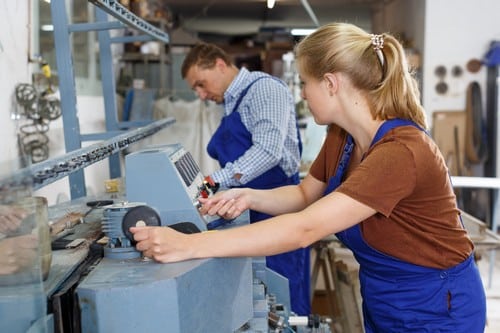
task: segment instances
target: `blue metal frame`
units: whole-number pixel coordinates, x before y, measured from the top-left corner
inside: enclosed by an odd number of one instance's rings
[[[128,26],[133,27],[142,32],[155,38],[156,39],[165,43],[169,43],[169,37],[167,33],[150,24],[133,14],[124,7],[116,0],[89,0],[89,1],[116,18],[120,21],[126,23]]]
[[[150,123],[141,121],[135,122],[119,122],[117,118],[117,108],[115,96],[116,90],[114,79],[111,43],[122,43],[134,41],[146,41],[155,39],[166,43],[170,41],[167,33],[148,23],[129,11],[116,1],[100,0],[88,0],[96,6],[96,23],[89,23],[69,24],[65,0],[51,2],[51,9],[54,31],[57,67],[61,97],[62,118],[66,152],[71,152],[80,149],[83,141],[105,140],[116,134],[120,134],[123,130],[144,125]],[[73,68],[71,44],[71,32],[89,32],[97,31],[100,53],[100,67],[102,75],[102,86],[104,98],[106,133],[81,134],[78,117],[75,78]],[[84,172],[80,169],[69,175],[70,190],[71,198],[75,199],[86,195]],[[146,34],[138,36],[114,38],[109,37],[109,29],[122,29],[129,26]],[[119,151],[109,156],[109,168],[110,178],[117,178],[121,176]],[[108,14],[113,15],[118,21],[108,22]]]

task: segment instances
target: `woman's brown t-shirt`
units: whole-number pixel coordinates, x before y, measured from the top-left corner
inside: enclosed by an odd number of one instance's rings
[[[390,256],[421,266],[437,268],[448,268],[461,262],[471,254],[474,246],[461,223],[455,197],[445,162],[437,146],[426,133],[412,126],[402,126],[391,130],[367,151],[362,162],[344,178],[343,182],[336,190],[376,210],[378,213],[361,223],[360,227],[365,241],[373,248]],[[327,136],[320,152],[310,169],[310,174],[315,178],[326,183],[335,173],[346,139],[346,132],[333,124],[329,128]]]

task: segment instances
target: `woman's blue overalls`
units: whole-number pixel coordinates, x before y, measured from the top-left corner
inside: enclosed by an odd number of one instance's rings
[[[226,163],[234,161],[244,154],[252,145],[252,136],[241,121],[240,115],[237,110],[242,100],[252,85],[260,79],[275,79],[267,75],[258,78],[249,84],[241,93],[231,113],[223,117],[220,124],[208,144],[207,148],[208,154],[219,162],[220,166],[224,167]],[[306,248],[266,257],[266,266],[285,277],[289,280],[290,294],[292,311],[300,315],[310,315],[310,255],[309,248]],[[268,189],[288,185],[298,184],[300,181],[298,172],[290,177],[277,165],[244,185],[246,187],[257,189]],[[272,217],[269,215],[250,210],[250,222],[254,223]],[[299,146],[301,144],[299,135]]]
[[[384,254],[371,247],[364,241],[359,224],[336,234],[343,244],[352,250],[360,266],[359,276],[363,301],[363,314],[366,333],[420,332],[484,333],[486,314],[485,296],[480,276],[472,255],[463,262],[451,268],[443,270],[418,266]],[[353,147],[353,139],[349,135],[342,157],[335,175],[330,180],[325,195],[335,190],[341,184]],[[372,146],[390,130],[399,126],[414,126],[420,129],[415,123],[399,118],[383,122],[371,144]]]

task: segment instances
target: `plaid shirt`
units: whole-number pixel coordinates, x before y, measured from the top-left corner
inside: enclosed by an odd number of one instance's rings
[[[290,91],[288,87],[274,79],[264,79],[258,81],[250,88],[238,107],[242,122],[252,136],[252,146],[241,156],[233,162],[227,163],[224,168],[215,172],[210,176],[224,187],[241,186],[262,174],[278,164],[289,177],[297,173],[300,165],[300,156],[298,144],[295,105]],[[266,74],[259,72],[250,72],[245,68],[241,68],[238,74],[224,94],[224,109],[225,115],[229,115],[233,110],[238,99],[243,90],[254,80]],[[243,174],[239,181],[232,177],[236,174]]]

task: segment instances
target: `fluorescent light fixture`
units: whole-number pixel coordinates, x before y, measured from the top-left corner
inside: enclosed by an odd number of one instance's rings
[[[267,6],[270,10],[271,9],[274,7],[276,0],[267,0]]]
[[[50,24],[45,24],[47,25],[41,25],[40,29],[43,31],[52,31],[54,30],[54,26]]]
[[[291,29],[291,34],[294,36],[306,36],[314,32],[317,29],[310,29],[294,28],[296,29]]]

